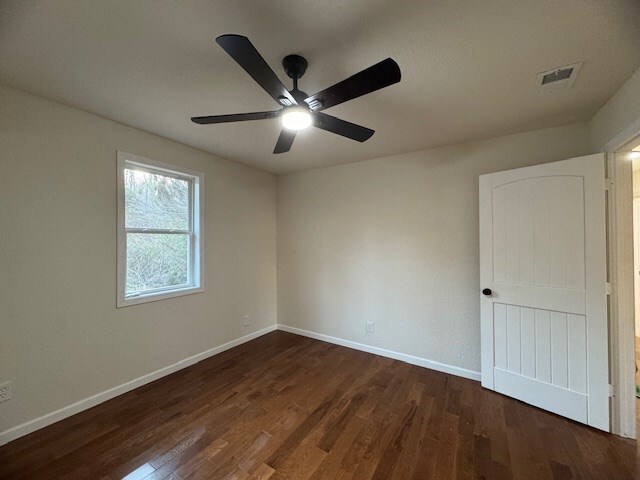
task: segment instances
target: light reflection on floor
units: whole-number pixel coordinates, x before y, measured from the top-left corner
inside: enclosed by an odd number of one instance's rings
[[[150,463],[146,463],[141,466],[124,477],[123,476],[122,480],[140,480],[146,477],[155,471],[154,467],[149,464]]]

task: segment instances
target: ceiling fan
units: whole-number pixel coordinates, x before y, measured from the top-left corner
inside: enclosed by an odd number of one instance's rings
[[[277,118],[281,118],[282,128],[273,153],[283,153],[290,150],[297,131],[313,126],[363,143],[373,135],[374,130],[322,113],[326,109],[399,82],[401,78],[400,68],[394,60],[388,58],[312,96],[298,89],[298,81],[305,73],[308,63],[306,59],[298,55],[288,55],[283,59],[282,64],[287,75],[293,79],[293,89],[288,91],[247,37],[231,34],[219,36],[215,41],[283,108],[271,111],[223,115],[191,117],[192,121],[199,124],[208,124]]]

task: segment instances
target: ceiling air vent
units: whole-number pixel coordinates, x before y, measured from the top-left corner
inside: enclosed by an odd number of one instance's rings
[[[542,77],[542,85],[546,85],[551,83],[568,79],[571,75],[573,71],[573,68],[566,68],[562,69],[559,69],[552,73],[546,74]]]
[[[552,93],[571,88],[583,63],[583,62],[561,67],[539,73],[536,78],[536,86],[538,93]]]

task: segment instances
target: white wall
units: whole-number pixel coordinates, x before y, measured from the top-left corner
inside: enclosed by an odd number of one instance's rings
[[[8,88],[0,87],[0,302],[0,382],[13,381],[13,400],[0,404],[0,432],[242,336],[276,323],[276,177],[93,115]],[[205,172],[205,292],[116,310],[116,153],[117,149]],[[252,324],[247,329],[241,326],[244,313],[252,314]]]
[[[616,150],[629,141],[640,132],[640,69],[638,69],[615,94],[594,116],[590,122],[590,132],[592,145],[596,151],[611,151]]]
[[[588,124],[582,123],[563,127],[538,131],[298,173],[278,177],[277,215],[278,233],[278,315],[280,324],[407,354],[474,371],[480,369],[478,215],[478,175],[518,167],[564,159],[591,153]],[[375,320],[375,334],[365,334],[366,320]]]

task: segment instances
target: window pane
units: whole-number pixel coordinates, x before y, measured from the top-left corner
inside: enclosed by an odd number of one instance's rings
[[[148,290],[186,285],[189,283],[188,273],[189,269],[189,234],[168,234],[128,233],[127,238],[127,266],[125,296],[135,293],[143,293]]]
[[[172,177],[129,168],[125,168],[124,173],[125,195],[125,228],[143,228],[189,230],[189,181]]]

